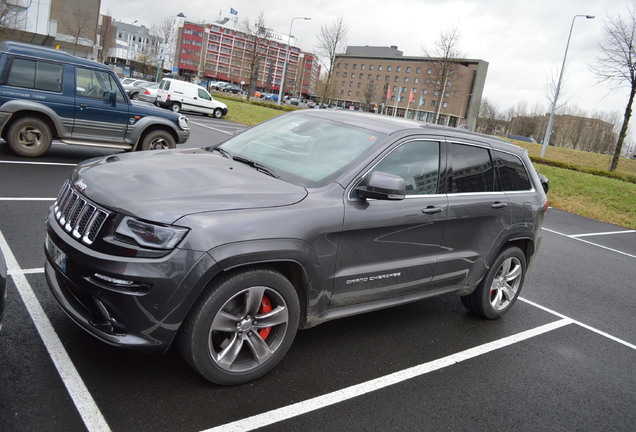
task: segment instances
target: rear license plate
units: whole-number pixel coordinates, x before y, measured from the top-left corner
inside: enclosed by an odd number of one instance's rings
[[[48,235],[46,235],[45,240],[45,246],[53,262],[61,271],[65,273],[67,264],[67,258],[66,254],[57,247],[50,239]]]

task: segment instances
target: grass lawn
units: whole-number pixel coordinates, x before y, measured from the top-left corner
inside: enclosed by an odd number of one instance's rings
[[[548,198],[552,207],[567,211],[598,220],[611,223],[632,229],[636,229],[636,184],[614,179],[544,165],[536,164],[537,169],[550,179],[550,188],[548,194]]]

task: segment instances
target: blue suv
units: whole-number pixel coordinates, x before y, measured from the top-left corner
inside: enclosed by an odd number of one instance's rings
[[[53,139],[69,144],[111,148],[129,151],[175,148],[177,143],[185,143],[189,137],[190,131],[186,117],[160,109],[144,102],[129,100],[116,75],[106,66],[92,61],[81,59],[64,52],[31,44],[15,42],[0,42],[0,134],[13,152],[21,156],[36,157],[46,153]]]

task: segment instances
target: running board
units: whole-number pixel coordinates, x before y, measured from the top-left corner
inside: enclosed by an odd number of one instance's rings
[[[61,139],[60,138],[59,142],[66,144],[85,146],[89,146],[98,147],[118,149],[129,150],[133,148],[133,145],[127,144],[120,144],[112,143],[112,144],[100,142],[93,142],[77,140]]]

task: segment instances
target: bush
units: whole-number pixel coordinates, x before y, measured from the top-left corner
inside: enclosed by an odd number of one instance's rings
[[[636,184],[636,176],[624,173],[613,172],[591,168],[582,167],[569,163],[558,161],[533,156],[529,156],[534,163],[556,167],[584,173],[610,178],[628,182]]]

